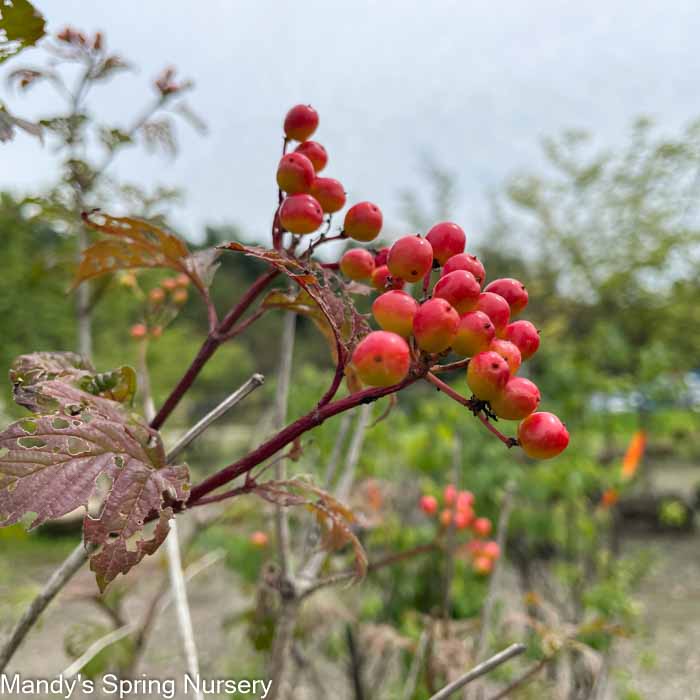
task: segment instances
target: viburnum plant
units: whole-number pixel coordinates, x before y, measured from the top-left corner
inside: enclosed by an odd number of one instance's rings
[[[91,507],[84,519],[84,539],[101,589],[158,549],[168,534],[169,520],[182,511],[252,493],[280,506],[304,505],[314,510],[331,546],[353,544],[360,576],[367,561],[352,530],[354,513],[327,493],[303,479],[265,480],[263,476],[269,460],[298,454],[303,436],[333,416],[397,393],[425,380],[473,413],[507,447],[520,446],[531,458],[552,458],[566,448],[570,436],[555,415],[537,411],[541,397],[535,384],[515,374],[540,345],[537,330],[528,321],[511,321],[528,303],[526,287],[515,279],[497,279],[483,287],[487,275],[478,259],[465,252],[466,234],[456,223],[437,223],[426,234],[400,237],[389,249],[351,248],[334,264],[315,258],[316,249],[331,240],[350,240],[368,245],[380,235],[383,223],[381,208],[370,202],[355,203],[346,211],[341,229],[332,236],[333,215],[345,206],[345,190],[337,180],[319,176],[329,160],[324,146],[310,139],[318,127],[318,113],[308,105],[292,107],[284,121],[283,154],[277,170],[278,200],[273,219],[271,248],[254,247],[232,242],[193,255],[180,238],[148,221],[109,215],[98,210],[83,212],[84,225],[103,235],[85,249],[75,277],[75,287],[102,276],[143,268],[164,268],[172,275],[147,294],[147,318],[130,330],[133,338],[157,337],[192,288],[202,298],[210,329],[191,365],[149,423],[130,409],[136,389],[136,374],[129,366],[98,374],[86,359],[74,354],[38,352],[18,358],[10,372],[15,400],[32,413],[0,433],[0,525],[8,526],[32,514],[31,526],[62,516],[100,496],[100,508]],[[186,465],[169,463],[159,431],[219,347],[248,328],[264,310],[277,308],[310,317],[328,339],[336,366],[329,386],[309,412],[289,423],[256,448],[193,485]],[[229,311],[221,317],[209,294],[219,256],[227,252],[243,253],[259,260],[266,269]],[[379,292],[371,307],[377,331],[356,307],[356,296],[372,293],[367,281]],[[459,371],[472,395],[458,391],[437,376]],[[518,438],[506,436],[494,424],[497,419],[519,420]],[[293,290],[264,291],[277,277],[287,277]],[[484,537],[487,523],[477,518],[472,527]],[[456,508],[449,516],[457,522],[467,511]],[[344,381],[348,391],[338,398]]]

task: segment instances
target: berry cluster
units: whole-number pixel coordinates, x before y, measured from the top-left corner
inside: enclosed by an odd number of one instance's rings
[[[188,288],[190,281],[185,273],[164,279],[158,286],[151,288],[145,298],[145,305],[144,310],[145,322],[134,324],[130,330],[131,337],[136,340],[142,340],[148,337],[157,338],[161,336],[165,326],[169,324],[189,298]],[[132,288],[137,294],[141,295],[135,276],[131,274],[123,279],[122,283]]]
[[[408,374],[413,360],[450,353],[469,359],[466,381],[474,396],[493,416],[507,420],[520,420],[518,439],[527,455],[543,459],[556,456],[567,446],[569,438],[565,427],[553,413],[534,413],[540,404],[540,393],[536,385],[526,378],[515,376],[522,363],[534,355],[540,344],[539,332],[528,320],[513,320],[528,304],[528,293],[523,283],[511,278],[495,279],[483,288],[486,275],[483,264],[476,256],[465,253],[466,235],[456,223],[444,222],[433,226],[426,236],[412,235],[401,237],[389,248],[374,256],[367,250],[351,249],[340,260],[340,270],[351,280],[369,280],[382,293],[373,301],[372,314],[381,330],[370,333],[354,350],[353,362],[361,381],[370,386],[388,386],[402,381]],[[405,284],[421,282],[422,294],[420,301],[403,288]]]
[[[339,211],[346,205],[346,195],[342,183],[336,179],[317,175],[326,167],[328,160],[326,149],[318,142],[309,140],[318,127],[319,119],[316,110],[307,105],[297,105],[288,112],[284,121],[285,145],[290,141],[300,142],[293,152],[285,153],[280,160],[277,171],[277,184],[285,195],[278,212],[280,224],[284,230],[297,235],[304,235],[316,232],[324,221],[324,215],[331,215]],[[382,225],[382,213],[377,206],[369,202],[361,202],[351,207],[345,215],[342,235],[363,242],[372,241],[380,232]]]
[[[541,395],[535,383],[516,375],[521,365],[537,351],[540,341],[538,330],[528,320],[514,320],[528,305],[528,293],[522,282],[508,277],[486,283],[485,267],[477,257],[466,252],[466,233],[457,223],[443,222],[434,225],[425,235],[408,235],[397,239],[391,247],[373,251],[358,247],[345,251],[337,265],[342,274],[354,282],[369,282],[380,293],[372,305],[372,316],[381,330],[372,331],[354,347],[351,360],[359,381],[370,387],[389,387],[402,383],[416,367],[427,368],[451,352],[462,358],[467,370],[467,383],[473,395],[468,407],[489,417],[521,421],[518,430],[518,441],[527,455],[542,459],[554,457],[566,448],[569,438],[565,425],[552,413],[537,412]],[[309,140],[319,125],[318,113],[309,105],[297,105],[288,112],[284,121],[285,149],[277,171],[281,202],[276,216],[280,231],[302,236],[318,231],[324,221],[343,208],[347,199],[341,182],[317,175],[327,166],[328,154],[320,143]],[[347,209],[339,237],[365,243],[375,240],[382,229],[382,211],[372,202],[360,202]],[[286,150],[291,140],[300,142],[291,153]],[[325,237],[326,230],[310,250]]]
[[[420,500],[420,508],[428,516],[437,516],[442,530],[452,528],[456,531],[465,531],[471,534],[471,538],[466,544],[459,547],[459,551],[468,555],[471,559],[473,568],[477,573],[485,575],[491,573],[495,561],[500,555],[500,546],[494,541],[485,540],[492,532],[492,523],[488,518],[476,516],[474,505],[475,499],[473,494],[469,491],[458,491],[454,485],[450,484],[445,487],[442,497],[442,503],[433,495],[423,495]]]

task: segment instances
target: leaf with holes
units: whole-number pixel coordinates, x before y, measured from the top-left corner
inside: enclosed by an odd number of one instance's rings
[[[91,565],[101,590],[120,573],[125,573],[145,556],[155,551],[167,535],[172,503],[186,500],[189,490],[187,466],[166,465],[165,452],[159,435],[117,401],[105,397],[117,391],[125,396],[133,389],[131,373],[120,370],[110,373],[98,374],[77,356],[70,353],[38,353],[17,358],[11,373],[18,402],[39,413],[16,422],[0,434],[0,526],[10,525],[32,515],[31,528],[81,507],[90,508],[84,519],[85,543],[98,546],[91,558]],[[154,532],[146,536],[144,529],[147,521],[157,520]]]
[[[310,285],[317,285],[318,281],[311,271],[299,260],[274,250],[255,246],[248,246],[234,241],[217,246],[222,250],[229,250],[240,252],[268,263],[292,279]]]

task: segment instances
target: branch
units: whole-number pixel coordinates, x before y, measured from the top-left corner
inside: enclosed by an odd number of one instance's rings
[[[258,278],[251,286],[246,293],[221,321],[216,329],[208,335],[190,366],[169,396],[151,423],[152,428],[159,429],[177,406],[182,398],[191,386],[204,366],[213,355],[221,344],[232,337],[230,331],[255,300],[278,273],[276,269],[272,268]]]
[[[0,651],[0,673],[4,671],[11,658],[39,617],[49,604],[59,592],[87,560],[90,552],[81,542],[53,574],[44,588],[34,599],[15,627],[10,637]]]
[[[130,623],[115,630],[102,637],[89,646],[84,653],[62,672],[61,676],[66,679],[70,679],[79,673],[81,669],[99,654],[103,650],[131,634],[136,628],[136,623]]]
[[[383,397],[400,391],[417,381],[424,373],[421,369],[407,377],[402,382],[386,387],[369,388],[330,403],[320,408],[316,408],[287,426],[270,439],[245,456],[216,473],[192,488],[186,507],[199,506],[199,501],[205,496],[251,470],[305,433],[320,425],[329,418],[363,404],[373,402]]]
[[[545,657],[520,676],[503,690],[492,696],[488,700],[501,700],[510,694],[512,691],[517,689],[527,683],[548,664],[552,657]]]
[[[458,679],[446,686],[429,698],[429,700],[444,700],[459,690],[472,681],[482,676],[506,662],[512,658],[521,654],[527,649],[524,644],[513,644],[504,650],[478,665],[470,671]]]

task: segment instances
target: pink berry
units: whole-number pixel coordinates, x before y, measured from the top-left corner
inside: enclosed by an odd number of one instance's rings
[[[565,426],[557,416],[548,412],[537,412],[529,415],[521,422],[518,428],[518,439],[523,450],[528,456],[537,459],[549,459],[559,455],[569,444],[569,434]]]
[[[494,293],[504,297],[510,306],[511,314],[513,317],[519,314],[526,306],[528,302],[528,293],[525,286],[518,280],[511,278],[502,278],[491,281],[486,287],[484,291]]]
[[[267,546],[269,541],[269,538],[267,534],[261,531],[254,531],[250,536],[250,541],[252,545],[258,548],[263,548]]]
[[[467,382],[470,389],[477,398],[486,401],[492,400],[502,392],[511,375],[507,362],[498,353],[491,351],[486,351],[473,356],[470,361],[467,372]]]
[[[383,331],[373,331],[366,336],[356,347],[353,353],[352,362],[361,381],[368,386],[386,387],[401,382],[408,373],[410,362],[410,353],[408,344],[402,337],[394,333]]]
[[[279,164],[277,172],[277,181],[279,188],[290,194],[308,193],[311,187],[315,177],[315,172],[311,161],[304,155],[297,153],[291,153],[283,156]]]
[[[450,303],[460,316],[472,310],[475,306],[480,295],[480,286],[472,274],[464,270],[457,270],[449,274],[440,278],[434,286],[433,293],[433,298],[442,298]]]
[[[430,243],[419,236],[406,236],[397,240],[392,246],[388,254],[386,263],[393,275],[409,282],[415,282],[421,279],[431,270],[433,261],[433,251]]]
[[[145,324],[139,323],[132,326],[130,330],[130,334],[133,339],[139,340],[143,339],[148,335],[148,330]]]
[[[491,292],[483,292],[480,295],[476,305],[476,310],[482,311],[489,317],[494,326],[497,337],[502,337],[505,333],[505,329],[508,324],[510,317],[510,307],[505,299],[499,295]]]
[[[436,513],[438,508],[438,504],[437,500],[434,496],[430,495],[423,495],[420,500],[420,507],[423,512],[427,515],[433,516]]]
[[[501,553],[500,548],[497,542],[493,541],[488,541],[483,544],[481,551],[484,556],[494,560],[499,558]]]
[[[473,274],[478,283],[482,286],[486,278],[484,266],[476,256],[465,253],[461,253],[451,257],[444,263],[442,271],[442,277],[456,270],[465,270]]]
[[[470,510],[466,510],[458,510],[455,514],[454,521],[456,529],[466,529],[470,524],[472,520],[473,514]]]
[[[342,209],[345,204],[346,198],[345,191],[342,183],[332,178],[316,177],[311,185],[310,194],[316,198],[325,213],[334,213]]]
[[[474,494],[469,491],[460,491],[457,496],[457,509],[464,509],[471,508],[475,500]]]
[[[495,336],[495,329],[489,317],[484,313],[480,311],[472,311],[461,316],[456,336],[452,344],[452,350],[458,354],[467,357],[471,357],[481,352],[488,350],[491,342]]]
[[[391,289],[401,289],[405,286],[405,282],[401,279],[393,277],[386,265],[381,265],[383,266],[376,267],[371,277],[371,283],[378,290],[383,291],[388,288]]]
[[[452,523],[453,517],[453,512],[449,509],[442,509],[440,516],[440,522],[444,527],[448,527]]]
[[[514,375],[520,367],[522,361],[520,352],[516,345],[515,345],[509,341],[496,338],[491,343],[489,349],[496,352],[504,358],[508,364],[511,374]]]
[[[328,158],[326,150],[321,144],[315,141],[306,141],[298,145],[295,151],[307,157],[311,162],[316,173],[321,172],[327,164]]]
[[[456,501],[458,492],[455,486],[449,483],[445,488],[443,494],[443,500],[446,505],[453,505]]]
[[[509,324],[505,330],[505,335],[506,339],[515,344],[520,350],[523,362],[533,356],[539,347],[540,343],[540,338],[539,333],[536,328],[531,322],[524,320],[519,320]]]
[[[413,324],[413,333],[419,347],[426,352],[434,353],[441,352],[450,347],[456,335],[459,324],[459,315],[451,305],[443,299],[434,298],[421,305],[415,316]]]
[[[511,377],[500,394],[490,401],[491,407],[498,417],[507,420],[521,420],[537,410],[541,399],[539,390],[535,384],[526,378],[518,377]]]
[[[493,568],[493,560],[489,557],[483,556],[479,556],[474,559],[473,565],[474,571],[478,574],[482,576],[487,576],[492,572]]]
[[[432,227],[426,237],[433,247],[434,256],[440,265],[444,265],[448,259],[463,252],[466,244],[466,236],[462,228],[455,223],[447,222],[442,222]]]
[[[287,197],[283,202],[279,211],[280,222],[283,228],[292,233],[297,234],[306,234],[314,232],[319,228],[323,221],[323,211],[320,205],[316,199],[310,195],[306,194],[295,194]]]
[[[487,537],[491,533],[492,529],[492,522],[487,518],[481,517],[476,519],[475,519],[472,525],[472,529],[477,536],[483,537]]]
[[[285,118],[284,123],[284,132],[287,138],[299,141],[306,141],[317,129],[319,122],[319,116],[315,109],[308,105],[299,104],[290,109]]]
[[[362,248],[354,248],[345,252],[341,258],[339,264],[340,271],[351,280],[358,281],[368,280],[371,276],[375,268],[374,258],[370,252]]]
[[[346,235],[355,240],[363,242],[367,242],[375,239],[379,234],[381,230],[383,221],[382,213],[378,206],[370,202],[361,202],[351,207],[346,213],[344,221],[344,231]]]
[[[377,267],[382,266],[387,264],[388,256],[390,248],[384,247],[376,254],[375,259],[375,264]]]
[[[419,308],[418,302],[406,292],[399,290],[390,290],[377,297],[372,305],[372,312],[375,319],[382,329],[396,333],[405,338],[409,338],[412,332],[414,318]]]

